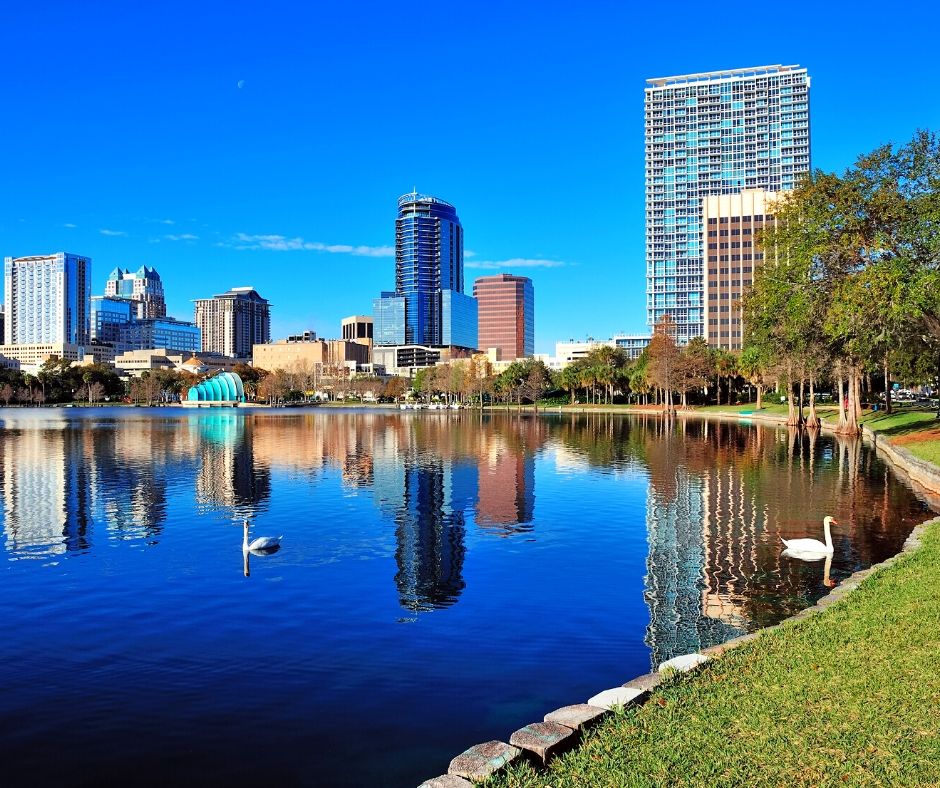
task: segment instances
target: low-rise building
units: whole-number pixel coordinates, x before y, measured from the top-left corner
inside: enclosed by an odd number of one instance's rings
[[[475,352],[463,347],[451,346],[444,347],[417,345],[378,346],[373,347],[372,356],[372,365],[384,367],[386,374],[412,377],[417,370],[438,364],[460,359],[471,359]]]
[[[325,340],[293,341],[289,339],[267,344],[257,344],[253,346],[252,364],[256,367],[270,371],[281,369],[287,370],[307,367],[312,371],[319,367],[321,369],[332,366],[347,366],[351,363],[354,371],[360,366],[364,366],[370,363],[369,347],[354,341],[341,340]]]
[[[164,370],[184,371],[197,375],[220,371],[232,371],[238,364],[245,363],[245,359],[236,359],[216,354],[201,354],[197,356],[163,348],[127,351],[115,357],[113,362],[116,370],[120,373],[138,377],[145,371]]]
[[[14,359],[19,362],[21,366],[32,366],[41,365],[51,357],[56,357],[60,359],[71,361],[78,361],[82,359],[84,354],[82,347],[74,344],[66,343],[43,343],[41,344],[26,344],[0,345],[0,355],[4,356],[9,359]]]

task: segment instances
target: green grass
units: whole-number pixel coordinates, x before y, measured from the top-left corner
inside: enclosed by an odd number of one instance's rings
[[[610,717],[587,736],[581,747],[556,761],[540,775],[524,764],[486,784],[508,788],[527,786],[708,786],[940,786],[940,671],[936,668],[940,640],[940,520],[926,530],[922,547],[866,580],[860,588],[822,614],[783,625],[709,663],[698,675],[677,677],[661,687],[647,704]]]

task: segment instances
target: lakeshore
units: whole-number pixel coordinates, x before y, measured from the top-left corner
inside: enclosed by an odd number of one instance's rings
[[[799,615],[724,653],[694,674],[669,677],[643,705],[627,705],[586,733],[580,748],[551,762],[546,772],[539,774],[528,764],[519,764],[486,783],[497,788],[562,785],[619,786],[779,786],[891,785],[934,786],[940,783],[940,737],[934,712],[940,703],[940,679],[933,667],[940,634],[940,518],[920,526],[907,551],[874,570],[846,584],[850,592],[821,611]],[[933,413],[911,410],[892,414],[868,413],[863,420],[866,437],[881,447],[887,442],[892,461],[919,474],[928,494],[940,497],[940,469],[934,464],[928,473],[921,464],[937,456],[938,436]],[[696,415],[736,418],[746,406],[737,411],[717,409]]]
[[[782,558],[778,539],[806,535],[832,501],[852,525],[839,533],[830,576],[839,581],[896,553],[925,512],[923,503],[859,442],[826,436],[790,442],[790,431],[773,426],[606,416],[539,417],[473,412],[405,413],[386,408],[281,409],[83,408],[2,409],[0,437],[4,579],[0,597],[10,619],[0,658],[20,659],[18,681],[0,700],[0,719],[10,731],[0,748],[7,765],[7,784],[69,784],[74,772],[91,781],[146,771],[151,781],[271,781],[269,767],[242,756],[245,738],[275,754],[278,783],[414,786],[472,742],[507,733],[549,710],[683,653],[713,646],[792,616],[825,596],[820,566]],[[284,534],[283,548],[273,556],[242,554],[242,520],[255,536]],[[259,685],[246,665],[277,665]],[[394,723],[405,707],[421,708],[406,727]],[[47,758],[49,740],[66,742],[60,759]],[[130,754],[118,764],[108,757],[115,750]],[[21,598],[40,600],[35,607],[13,604]]]

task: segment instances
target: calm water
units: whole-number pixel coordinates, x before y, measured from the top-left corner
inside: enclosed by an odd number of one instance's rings
[[[824,595],[824,565],[781,557],[779,537],[821,536],[822,516],[836,515],[834,580],[895,553],[927,508],[859,442],[800,436],[783,428],[658,421],[616,416],[524,417],[392,412],[203,412],[74,409],[66,411],[0,410],[0,524],[2,528],[0,738],[4,785],[413,785],[446,769],[449,758],[474,742],[503,737],[546,712],[647,671],[651,664],[780,620]],[[282,551],[242,563],[242,518],[251,519],[253,535],[285,535]]]

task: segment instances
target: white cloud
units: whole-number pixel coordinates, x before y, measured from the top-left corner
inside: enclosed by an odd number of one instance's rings
[[[63,227],[71,229],[73,229],[77,227],[77,225],[73,223],[64,223]]]
[[[161,222],[159,223],[166,225],[174,225],[176,221],[169,219],[164,219],[159,221]]]
[[[567,262],[561,261],[541,259],[521,258],[513,258],[501,261],[473,261],[464,263],[466,268],[490,270],[504,269],[508,271],[514,268],[534,268],[538,267],[547,268],[557,268],[569,265]]]
[[[464,253],[464,257],[466,258],[470,258],[476,256],[476,252],[465,248]]]
[[[107,236],[115,237],[120,236],[126,236],[127,232],[110,229],[100,229],[100,234]]]
[[[189,233],[184,233],[182,234],[171,234],[163,236],[165,240],[174,241],[193,241],[198,240],[199,236]]]
[[[300,237],[288,238],[284,236],[274,234],[254,235],[243,233],[237,233],[235,239],[235,248],[242,249],[257,249],[273,251],[293,251],[298,250],[313,251],[369,257],[393,257],[395,253],[394,246],[375,246],[336,244],[326,244],[319,242],[307,241]]]

